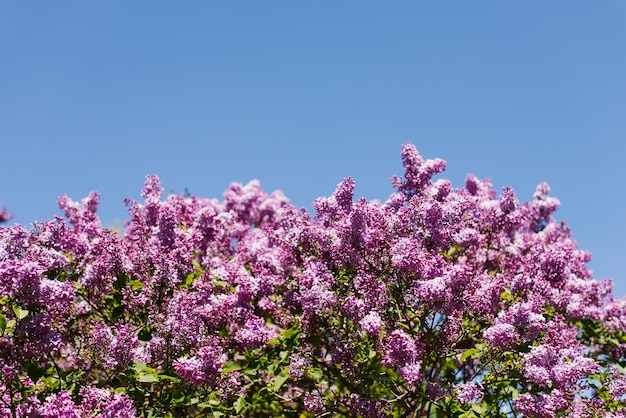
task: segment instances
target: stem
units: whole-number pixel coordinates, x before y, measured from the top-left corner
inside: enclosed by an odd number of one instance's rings
[[[48,358],[54,366],[59,382],[62,382],[66,387],[67,383],[61,374],[62,372],[60,368],[50,353],[48,353],[47,356]],[[62,384],[60,388],[64,388]]]
[[[10,396],[10,403],[11,417],[13,418],[17,418],[15,405],[14,404],[14,398],[13,393],[8,387],[7,390],[9,390]]]

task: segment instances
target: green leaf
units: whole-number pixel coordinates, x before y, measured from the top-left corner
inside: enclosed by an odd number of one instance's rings
[[[279,365],[278,359],[271,364],[268,366],[267,371],[271,374],[273,374],[277,369]]]
[[[406,329],[406,330],[410,330],[410,326],[404,323],[397,321],[396,324],[397,325],[402,327]]]
[[[167,380],[173,382],[180,382],[180,378],[176,376],[172,376],[165,374],[158,373],[158,379],[161,380]]]
[[[132,280],[128,282],[128,285],[134,290],[140,290],[144,287],[144,283],[142,281],[138,280]]]
[[[485,406],[480,404],[475,404],[473,405],[472,406],[472,411],[478,414],[478,416],[482,416],[482,414],[484,414],[486,410]]]
[[[273,391],[275,392],[279,390],[282,386],[288,379],[289,377],[289,373],[287,368],[284,368],[275,378],[273,384]]]
[[[513,400],[517,400],[519,397],[519,390],[513,386],[512,385],[509,389],[509,394],[510,392],[511,397]]]
[[[450,247],[446,254],[447,256],[447,258],[451,258],[457,251],[457,247],[455,246],[451,246],[453,247]]]
[[[147,367],[146,363],[145,363],[138,361],[134,361],[133,366],[134,371],[139,374]]]
[[[476,348],[470,348],[466,350],[465,350],[458,361],[462,362],[471,357],[475,354],[479,352]]]
[[[7,323],[6,322],[6,317],[5,319],[4,315],[0,314],[0,334],[4,334],[4,331],[5,333]]]
[[[234,405],[235,411],[238,415],[244,407],[246,403],[245,398],[245,396],[241,396],[235,401]]]
[[[137,381],[147,383],[151,383],[158,382],[159,380],[159,378],[152,374],[143,374],[138,376]]]
[[[234,371],[241,370],[241,365],[237,363],[232,362],[228,362],[222,369],[222,372],[225,373],[229,373]]]
[[[16,324],[16,320],[14,319],[12,319],[6,322],[6,333],[11,333],[13,329],[14,329]]]
[[[37,382],[41,377],[46,375],[48,370],[45,370],[47,369],[41,367],[38,363],[28,361],[24,363],[24,367],[26,370],[30,379],[34,382]]]
[[[322,379],[323,375],[323,373],[321,369],[317,368],[313,368],[308,371],[308,373],[311,378],[318,382]]]
[[[214,278],[213,280],[213,284],[216,286],[224,288],[228,286],[228,284],[226,281],[218,279],[219,278]]]
[[[295,326],[286,330],[282,332],[282,340],[289,346],[295,345],[296,344],[301,332],[298,326],[298,325]]]
[[[29,311],[27,310],[22,309],[18,306],[13,304],[12,309],[17,318],[21,320],[22,319],[26,318],[29,314]]]
[[[138,375],[137,381],[147,383],[153,383],[159,381],[159,372],[156,370],[151,368],[144,363],[143,362],[135,361],[133,367],[133,368]]]

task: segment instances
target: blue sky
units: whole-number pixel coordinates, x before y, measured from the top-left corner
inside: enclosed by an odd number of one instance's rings
[[[126,218],[125,197],[138,199],[146,174],[158,174],[166,191],[218,198],[232,181],[246,182],[257,177],[266,190],[282,189],[295,205],[308,207],[316,197],[329,195],[340,180],[349,175],[357,181],[356,195],[384,200],[392,190],[389,177],[401,173],[400,144],[410,140],[425,158],[444,158],[449,164],[444,176],[460,188],[467,173],[490,178],[498,190],[512,185],[521,201],[530,199],[538,182],[547,181],[563,205],[555,215],[569,225],[579,246],[594,253],[590,265],[596,278],[614,278],[616,295],[626,295],[626,236],[624,159],[626,132],[626,2],[614,0],[598,2],[567,0],[514,2],[492,1],[189,1],[25,2],[0,0],[0,107],[1,175],[0,204],[15,215],[14,221],[26,225],[60,214],[55,199],[65,193],[77,201],[94,189],[102,194],[100,215],[104,225]]]

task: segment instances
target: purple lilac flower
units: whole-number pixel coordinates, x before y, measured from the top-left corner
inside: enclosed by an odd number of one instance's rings
[[[432,381],[430,381],[426,384],[426,388],[425,393],[427,398],[431,401],[435,401],[442,398],[446,395],[446,391],[441,387],[442,380],[437,378]]]
[[[315,414],[320,414],[324,412],[324,404],[322,396],[318,392],[314,391],[315,392],[306,392],[304,395],[304,406],[306,410]]]
[[[415,292],[417,297],[422,301],[434,301],[443,299],[445,297],[446,293],[450,286],[446,282],[445,277],[435,277],[435,278],[419,282],[418,286]]]
[[[0,412],[1,416],[11,417],[11,413],[14,412],[16,417],[25,418],[37,417],[38,418],[42,416],[41,411],[42,404],[39,398],[35,395],[31,395],[27,397],[27,402],[20,404],[16,406],[15,411],[11,411],[7,409],[0,407]],[[15,394],[17,395],[13,401],[18,403],[21,399],[21,394]],[[4,400],[5,404],[11,404],[5,400]]]
[[[364,317],[363,317],[359,323],[361,327],[365,333],[371,336],[378,336],[381,328],[382,322],[379,314],[375,311],[371,311]]]
[[[303,377],[307,368],[310,367],[310,360],[307,358],[297,354],[291,356],[289,367],[289,372],[291,377],[295,379],[299,379]]]
[[[383,359],[385,365],[389,366],[394,365],[404,365],[416,362],[419,354],[414,340],[402,330],[397,329],[393,331],[388,338]]]
[[[40,283],[41,300],[48,301],[48,313],[53,322],[62,323],[69,320],[72,304],[74,301],[76,294],[75,289],[71,282],[62,282],[45,278],[43,278]]]
[[[346,407],[350,413],[361,417],[374,418],[381,418],[388,416],[387,403],[383,401],[372,401],[363,396],[356,393],[353,393],[348,396],[343,397],[342,402]]]
[[[243,326],[235,333],[234,340],[243,348],[256,348],[261,346],[271,339],[277,336],[276,332],[266,327],[264,320],[261,318],[255,316],[248,319]]]
[[[412,362],[405,365],[399,368],[399,372],[405,381],[410,385],[414,384],[418,381],[424,377],[422,373],[420,364],[416,362]]]
[[[420,352],[417,347],[414,340],[402,330],[394,330],[388,339],[385,348],[385,352],[383,356],[383,364],[387,366],[395,365],[399,366],[399,373],[409,384],[413,384],[422,377],[421,371],[421,367],[419,363]]]
[[[538,395],[526,393],[520,395],[515,405],[515,409],[526,416],[552,418],[556,417],[558,412],[566,408],[568,404],[568,402],[563,392],[555,388],[550,394],[539,393]]]
[[[327,313],[337,302],[337,298],[330,288],[329,284],[334,280],[328,270],[323,266],[319,264],[314,264],[299,277],[301,298],[300,302],[305,313]]]
[[[220,376],[223,364],[227,361],[227,356],[220,344],[222,342],[217,338],[208,338],[204,343],[206,344],[193,352],[190,357],[181,357],[173,362],[174,368],[179,375],[194,385],[198,386],[203,385],[212,386]]]
[[[81,416],[87,417],[96,416],[110,418],[136,418],[136,411],[132,404],[131,399],[120,393],[113,393],[109,391],[92,386],[85,386],[80,389],[79,394],[81,401],[79,407]]]
[[[513,189],[509,187],[505,187],[502,192],[499,199],[499,206],[503,213],[507,213],[511,212],[517,209],[519,205],[519,203],[516,197],[515,193]]]
[[[161,338],[166,338],[174,350],[182,350],[186,347],[195,346],[202,340],[205,330],[205,326],[200,316],[199,316],[202,311],[202,305],[206,304],[198,294],[197,292],[190,292],[185,289],[178,291],[174,291],[171,297],[167,303],[163,313],[155,315],[155,334]],[[213,318],[214,321],[218,318]]]
[[[342,214],[349,213],[352,206],[355,183],[352,179],[347,178],[337,185],[336,189],[332,196],[328,198],[318,198],[313,205],[317,212],[321,214],[331,215],[331,217],[338,217]]]
[[[590,359],[582,357],[580,347],[573,347],[561,348],[548,345],[539,345],[531,348],[530,352],[523,355],[524,367],[524,375],[532,382],[544,387],[553,385],[563,390],[567,390],[575,387],[580,379],[596,371],[597,365]]]
[[[456,396],[460,403],[467,404],[475,402],[481,399],[483,395],[483,387],[481,383],[468,382],[461,384],[457,385],[455,389],[456,393]]]
[[[61,345],[61,337],[52,325],[50,316],[45,312],[35,314],[28,319],[19,322],[16,328],[14,339],[20,343],[20,358],[45,364],[47,363],[47,355],[59,349]]]
[[[120,393],[114,393],[102,407],[100,413],[103,418],[136,418],[136,411],[130,398]]]
[[[523,302],[519,302],[512,305],[505,311],[500,312],[495,322],[495,325],[502,324],[509,324],[513,325],[523,341],[531,341],[536,339],[540,332],[546,328],[546,321],[543,315],[539,312],[541,311],[540,302],[531,298],[530,300]]]
[[[504,323],[497,323],[486,329],[483,335],[486,341],[495,348],[506,349],[519,342],[520,335],[512,324]]]
[[[610,381],[608,388],[610,395],[611,393],[611,398],[615,400],[619,399],[623,399],[624,395],[626,395],[626,376],[617,373],[613,373],[613,375]]]
[[[110,327],[102,322],[94,324],[90,340],[89,341],[95,356],[101,360],[104,367],[108,369],[120,369],[129,365],[135,360],[141,360],[140,355],[141,350],[139,341],[136,333],[130,324],[118,324],[114,327]]]
[[[430,185],[432,176],[444,170],[446,166],[446,162],[440,159],[430,160],[424,160],[419,154],[415,146],[409,143],[405,143],[402,147],[402,158],[405,169],[405,180],[403,181],[397,177],[393,179],[394,185],[398,186],[399,191],[409,196],[416,194],[420,194],[424,189]]]
[[[13,215],[9,214],[7,211],[6,207],[2,207],[4,208],[0,209],[0,223],[6,222],[12,219],[13,217]]]
[[[174,361],[173,364],[177,374],[191,383],[195,385],[200,385],[204,384],[208,381],[206,373],[204,370],[204,362],[199,358],[194,356],[187,358],[180,358]]]
[[[45,401],[40,410],[41,416],[45,418],[81,418],[80,410],[78,406],[72,401],[70,391],[62,390],[57,394],[53,394],[46,397]]]

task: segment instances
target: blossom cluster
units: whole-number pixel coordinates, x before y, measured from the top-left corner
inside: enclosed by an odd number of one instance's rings
[[[6,222],[12,219],[12,215],[10,215],[5,207],[4,206],[1,210],[0,208],[0,223]]]
[[[424,160],[412,144],[402,146],[404,176],[391,179],[395,190],[385,202],[354,198],[354,180],[344,179],[331,196],[314,201],[315,215],[294,207],[281,192],[265,193],[257,181],[231,185],[220,200],[178,195],[165,196],[157,175],[148,176],[139,201],[126,200],[130,216],[121,233],[102,226],[97,215],[99,195],[94,192],[78,203],[63,195],[58,202],[65,215],[27,228],[19,225],[0,227],[0,415],[9,417],[262,416],[359,416],[626,417],[625,384],[626,302],[611,295],[611,280],[595,280],[586,265],[591,254],[579,249],[566,225],[552,217],[560,203],[542,182],[529,202],[520,202],[511,188],[496,192],[489,180],[468,175],[463,188],[453,189],[449,180],[433,178],[447,166],[443,159]]]

